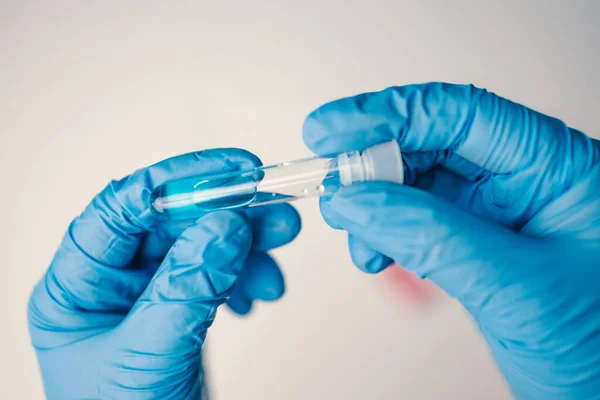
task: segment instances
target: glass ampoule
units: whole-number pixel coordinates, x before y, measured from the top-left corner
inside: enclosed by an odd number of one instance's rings
[[[250,207],[296,200],[301,198],[316,197],[333,193],[342,186],[346,186],[355,182],[372,181],[386,181],[403,183],[404,171],[400,149],[397,141],[390,141],[369,148],[361,152],[353,151],[327,156],[316,157],[222,174],[198,176],[169,181],[155,189],[150,198],[151,211],[163,219],[176,220],[196,218],[210,211]]]

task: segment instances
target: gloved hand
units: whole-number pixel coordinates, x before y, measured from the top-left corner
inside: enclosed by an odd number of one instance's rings
[[[307,147],[320,154],[359,149],[393,139],[398,141],[404,156],[406,185],[378,182],[354,184],[321,201],[322,215],[331,226],[348,231],[352,259],[359,268],[367,272],[379,272],[393,261],[436,284],[461,302],[474,318],[488,342],[497,363],[516,397],[530,399],[600,399],[600,146],[598,142],[554,119],[475,87],[433,83],[394,88],[335,101],[316,110],[306,120],[303,133]]]
[[[173,158],[139,171],[120,181],[113,182],[93,200],[82,215],[73,221],[47,273],[34,290],[29,303],[29,323],[31,338],[36,351],[47,396],[52,399],[195,399],[206,393],[201,364],[201,348],[218,306],[227,299],[232,309],[243,314],[250,310],[253,299],[273,300],[284,294],[283,278],[275,262],[265,253],[292,240],[299,231],[300,221],[297,212],[289,205],[261,207],[242,213],[219,211],[204,216],[194,223],[176,224],[160,224],[149,211],[147,202],[153,188],[167,180],[198,174],[225,172],[258,165],[258,159],[244,150],[222,149],[189,154]]]

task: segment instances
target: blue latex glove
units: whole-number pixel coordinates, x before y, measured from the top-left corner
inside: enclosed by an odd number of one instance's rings
[[[167,180],[198,174],[224,172],[256,166],[259,162],[255,156],[239,149],[220,149],[179,156],[138,171],[121,181],[112,182],[71,225],[47,273],[34,290],[29,303],[29,322],[31,338],[36,351],[47,396],[51,399],[179,399],[197,398],[206,393],[201,363],[201,348],[218,306],[227,299],[231,308],[241,314],[249,312],[253,299],[273,300],[283,295],[284,287],[281,271],[265,252],[291,241],[300,229],[299,216],[290,205],[260,207],[244,213],[221,211],[206,215],[194,223],[171,225],[159,224],[149,211],[147,202],[153,188]]]
[[[376,182],[352,185],[323,200],[321,206],[322,214],[331,226],[348,231],[352,259],[357,266],[366,272],[378,272],[394,261],[424,278],[428,278],[462,303],[475,319],[488,342],[499,367],[518,399],[600,399],[600,146],[598,142],[554,119],[475,87],[433,83],[394,88],[335,101],[318,109],[307,118],[304,128],[304,140],[314,152],[321,154],[365,148],[395,138],[403,151],[407,185]]]

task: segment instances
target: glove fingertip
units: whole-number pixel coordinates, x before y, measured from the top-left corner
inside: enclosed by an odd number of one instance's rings
[[[253,227],[253,246],[254,250],[263,251],[267,251],[286,244],[292,241],[299,234],[302,224],[300,216],[297,210],[289,204],[275,204],[264,207],[256,207],[245,211]]]
[[[226,303],[230,310],[236,314],[240,316],[245,316],[249,314],[252,309],[252,301],[244,296],[233,296],[228,299],[227,303]]]
[[[250,299],[257,299],[265,301],[274,301],[282,297],[285,291],[285,283],[283,275],[275,260],[265,253],[253,254],[251,261],[252,265],[249,273],[240,283],[244,296]]]
[[[319,203],[321,215],[328,226],[335,230],[339,230],[342,229],[341,225],[336,221],[335,217],[335,213],[331,206],[331,197],[321,197]]]
[[[229,167],[234,170],[239,169],[253,168],[262,165],[262,162],[258,156],[245,149],[237,148],[222,148],[202,150],[195,153],[198,160],[202,161],[206,159],[212,159],[216,160],[221,159]]]
[[[314,152],[318,154],[320,148],[319,143],[326,135],[325,131],[320,121],[316,117],[318,109],[309,114],[303,124],[302,130],[302,134],[304,142],[309,149]]]
[[[368,246],[353,236],[349,234],[349,248],[352,261],[357,268],[363,272],[370,274],[375,274],[380,272],[387,268],[392,263],[391,259]]]

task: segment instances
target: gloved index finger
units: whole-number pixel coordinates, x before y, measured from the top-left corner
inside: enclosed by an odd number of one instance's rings
[[[449,151],[493,173],[507,173],[531,164],[540,153],[552,151],[560,140],[564,140],[566,127],[563,123],[473,86],[437,83],[388,88],[380,92],[362,94],[328,103],[311,113],[306,120],[303,129],[304,140],[308,147],[319,155],[361,149],[393,139],[398,141],[403,152]]]
[[[94,199],[81,216],[74,220],[69,230],[68,236],[81,252],[93,260],[109,266],[120,267],[129,264],[137,249],[144,233],[152,230],[158,221],[149,209],[148,200],[153,189],[168,180],[196,175],[220,173],[260,165],[260,159],[245,150],[233,149],[216,149],[182,155],[165,160],[149,167],[142,169],[119,181],[113,181]]]

